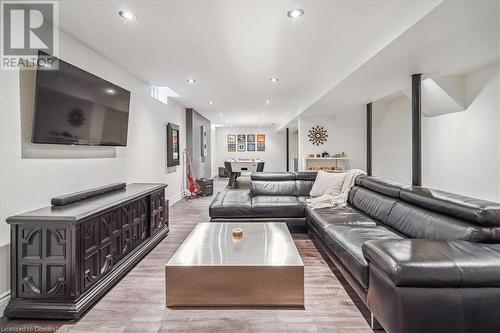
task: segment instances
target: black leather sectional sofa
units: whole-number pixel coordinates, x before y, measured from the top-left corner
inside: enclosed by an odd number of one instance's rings
[[[251,173],[250,189],[238,190],[229,189],[219,192],[214,199],[209,209],[209,214],[212,221],[218,222],[241,221],[261,221],[265,222],[280,221],[285,221],[292,232],[307,232],[305,216],[306,203],[305,199],[309,198],[309,194],[316,177],[316,173],[303,172],[291,173],[266,173]]]
[[[381,325],[389,332],[500,332],[500,204],[485,201],[427,188],[406,186],[367,176],[359,176],[349,194],[348,207],[311,210],[305,202],[315,178],[315,173],[260,173],[251,175],[251,188],[247,190],[225,190],[216,196],[209,210],[212,221],[286,221],[292,231],[307,231],[316,238]]]

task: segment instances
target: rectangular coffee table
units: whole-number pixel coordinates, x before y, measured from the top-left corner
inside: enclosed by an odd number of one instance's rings
[[[167,307],[194,306],[271,306],[304,307],[304,265],[285,223],[234,223],[199,223],[193,230],[166,265],[166,303]],[[233,239],[232,229],[237,227],[243,228],[243,239]]]

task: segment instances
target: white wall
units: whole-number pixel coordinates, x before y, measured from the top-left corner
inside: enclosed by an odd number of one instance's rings
[[[422,117],[422,182],[424,186],[493,201],[500,201],[500,106],[499,65],[493,65],[465,75],[466,111],[430,117]],[[411,184],[411,102],[406,96],[401,96],[385,104],[374,104],[374,129],[373,174],[385,178]]]
[[[379,177],[390,180],[407,184],[411,183],[411,163],[412,159],[411,142],[411,104],[409,99],[406,95],[402,95],[391,100],[373,103],[372,154],[372,174]]]
[[[274,128],[247,128],[225,127],[217,127],[215,137],[215,165],[217,169],[224,166],[224,161],[230,158],[248,158],[265,159],[265,164],[264,171],[268,172],[275,171],[286,171],[286,148],[285,133],[277,133]],[[265,151],[263,152],[227,152],[227,134],[266,134]]]
[[[289,170],[291,171],[295,171],[294,166],[295,158],[298,162],[298,141],[299,143],[298,134],[298,129],[290,129],[289,132]],[[297,167],[297,172],[298,170],[298,165]]]
[[[168,184],[166,191],[166,196],[170,201],[170,205],[182,198],[183,184],[184,166],[181,159],[181,165],[173,167],[166,167],[167,162],[166,157],[167,142],[166,127],[169,122],[174,123],[180,126],[180,146],[181,156],[185,147],[185,108],[177,102],[173,100],[169,100],[168,106],[145,95],[143,100],[138,103],[136,109],[131,112],[129,123],[129,136],[127,148],[125,148],[126,173],[125,177],[126,183],[137,182],[160,182]]]
[[[211,128],[211,121],[192,108],[186,109],[186,144],[189,150],[192,168],[195,178],[208,178],[212,175],[211,164],[212,152],[211,139],[212,135]],[[208,148],[207,146],[206,156],[201,157],[202,148],[201,137],[202,139],[201,128],[203,126],[204,126],[209,142],[207,142]]]
[[[350,167],[359,169],[366,170],[366,111],[362,106],[354,110],[329,117],[312,116],[299,118],[298,134],[299,156],[299,170],[303,171],[307,169],[305,159],[308,154],[320,154],[325,151],[332,155],[339,153],[345,152],[350,159]],[[309,129],[318,125],[322,126],[327,130],[328,138],[325,144],[318,146],[311,144],[308,137]]]
[[[495,65],[475,71],[465,76],[466,111],[433,117],[424,117],[422,137],[423,171],[422,179],[423,185],[448,191],[500,202],[500,147],[499,124],[500,114],[499,97],[500,93],[499,78],[499,66]]]
[[[211,125],[211,132],[212,134],[210,138],[211,142],[210,143],[211,148],[212,146],[211,153],[211,169],[212,173],[211,177],[215,177],[218,176],[218,167],[216,159],[217,157],[217,150],[216,143],[217,145],[216,134],[216,128],[218,128],[214,125]]]
[[[26,100],[26,89],[31,84],[23,82],[19,71],[1,71],[0,78],[0,261],[0,298],[8,292],[10,286],[9,277],[10,270],[9,255],[10,228],[4,221],[8,216],[49,205],[51,197],[115,182],[162,182],[170,184],[166,193],[169,198],[180,197],[182,177],[182,167],[166,170],[166,123],[170,121],[180,125],[182,134],[185,127],[185,112],[182,106],[171,100],[168,106],[151,98],[148,85],[74,40],[60,33],[60,57],[69,62],[131,91],[131,102],[128,137],[128,146],[124,148],[104,148],[43,146],[27,145],[20,129],[24,126],[21,122],[32,109],[32,100]],[[23,155],[23,141],[31,151],[39,149],[44,151],[43,158],[30,158]],[[180,147],[184,149],[185,137],[181,134]]]

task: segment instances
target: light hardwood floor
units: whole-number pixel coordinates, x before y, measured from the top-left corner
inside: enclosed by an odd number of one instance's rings
[[[213,197],[208,197],[187,201],[183,200],[170,207],[170,234],[134,268],[81,319],[76,322],[12,320],[0,319],[2,331],[9,329],[19,331],[25,328],[36,328],[49,332],[53,331],[90,333],[97,332],[129,333],[142,332],[313,332],[372,332],[365,318],[368,314],[366,309],[356,297],[329,260],[319,252],[307,234],[295,234],[293,237],[305,265],[305,309],[177,309],[173,310],[165,307],[164,266],[197,222],[209,222],[208,207]],[[216,181],[216,191],[224,187],[226,181]]]

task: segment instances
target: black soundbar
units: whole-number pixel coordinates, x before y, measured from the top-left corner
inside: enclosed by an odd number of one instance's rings
[[[120,190],[126,187],[126,183],[114,183],[116,184],[107,185],[100,187],[64,195],[52,198],[50,203],[54,206],[63,206],[79,201],[107,193]]]

